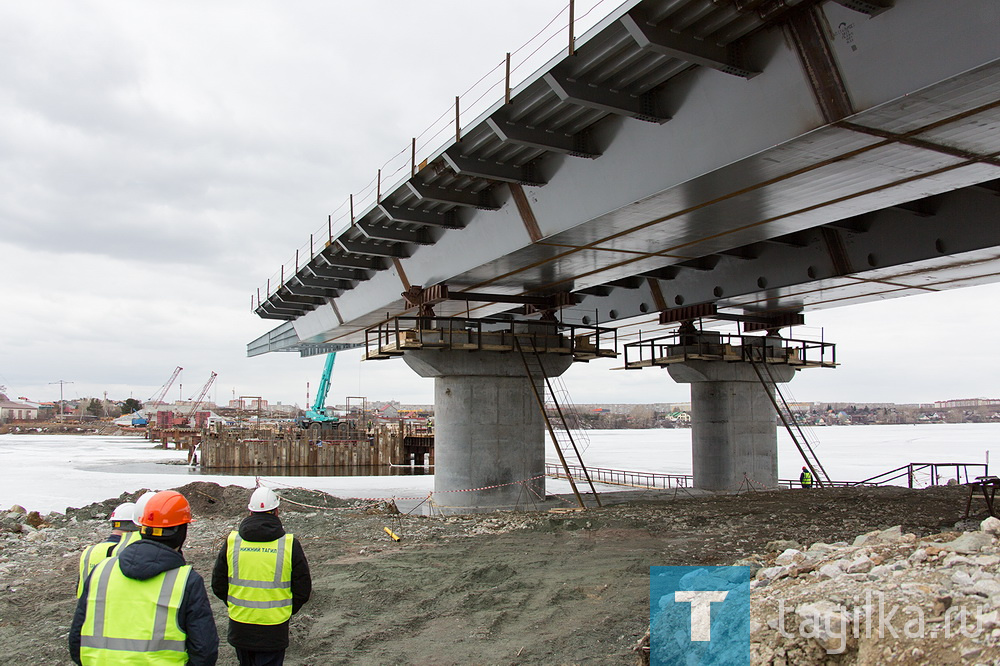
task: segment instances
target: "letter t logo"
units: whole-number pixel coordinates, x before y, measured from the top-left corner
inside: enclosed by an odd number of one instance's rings
[[[711,641],[711,603],[724,601],[728,595],[728,591],[675,591],[674,596],[675,603],[691,603],[691,641]]]

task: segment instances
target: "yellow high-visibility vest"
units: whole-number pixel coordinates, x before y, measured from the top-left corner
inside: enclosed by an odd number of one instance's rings
[[[294,535],[287,534],[272,542],[252,542],[243,540],[237,531],[232,531],[227,540],[228,586],[227,604],[230,618],[235,621],[249,624],[272,625],[280,624],[288,620],[292,615],[291,564]]]
[[[124,548],[132,543],[141,539],[139,531],[123,532],[118,543],[106,542],[91,545],[82,552],[80,558],[77,592],[77,599],[82,595],[83,585],[89,573],[103,560],[119,555]]]
[[[118,556],[100,562],[94,569],[86,598],[86,617],[81,630],[81,663],[85,666],[137,666],[177,664],[187,664],[188,656],[185,648],[186,634],[178,627],[178,612],[192,567],[187,565],[172,569],[146,580],[134,580],[122,574]]]

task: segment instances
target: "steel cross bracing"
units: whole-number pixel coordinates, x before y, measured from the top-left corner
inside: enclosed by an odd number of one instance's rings
[[[705,303],[740,312],[795,312],[995,281],[1000,273],[1000,115],[1000,4],[992,0],[830,0],[630,0],[576,41],[575,55],[560,55],[461,130],[461,139],[442,146],[405,182],[383,189],[379,203],[357,213],[355,222],[254,302],[257,315],[285,322],[248,346],[250,355],[272,351],[326,352],[363,344],[365,328],[412,310],[401,295],[415,285],[514,295],[572,292],[578,304],[560,311],[562,321],[605,325],[654,324],[660,310]],[[435,307],[440,316],[486,317],[506,313],[511,304],[450,302]]]

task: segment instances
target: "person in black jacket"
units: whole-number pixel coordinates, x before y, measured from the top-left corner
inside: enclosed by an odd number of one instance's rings
[[[108,565],[115,565],[125,577],[138,581],[147,581],[163,573],[186,566],[184,556],[179,552],[186,538],[187,522],[178,525],[156,528],[142,527],[141,540],[127,546],[116,558],[111,558]],[[184,646],[189,666],[215,666],[218,656],[218,635],[215,621],[202,577],[193,569],[188,572],[180,604],[176,611],[176,625],[185,635]],[[86,619],[91,588],[100,589],[94,575],[87,576],[74,616],[68,638],[71,660],[78,665],[89,663],[81,658],[81,635]],[[168,511],[186,510],[186,520],[190,521],[190,509],[184,497],[174,491],[162,491]],[[129,625],[140,622],[138,617],[116,618],[104,618],[109,625],[115,623]],[[151,524],[162,516],[157,504],[150,500],[152,520],[142,524]],[[105,626],[108,635],[115,635],[117,627]],[[150,609],[151,616],[156,609]]]
[[[241,666],[281,666],[289,641],[289,616],[298,612],[311,596],[311,578],[308,563],[299,540],[286,533],[277,514],[279,499],[271,489],[261,487],[255,490],[248,506],[250,514],[230,536],[219,552],[213,572],[211,585],[214,594],[227,603],[230,619],[227,637],[229,644],[234,647]],[[235,557],[238,565],[255,572],[255,579],[276,581],[272,584],[282,591],[274,591],[271,596],[286,597],[283,612],[273,608],[263,612],[243,603],[243,597],[261,594],[261,584],[249,587],[239,585],[245,574],[232,571]],[[276,566],[289,542],[291,546],[290,561],[290,580],[282,583],[283,567]],[[267,567],[267,575],[260,574],[262,567]]]

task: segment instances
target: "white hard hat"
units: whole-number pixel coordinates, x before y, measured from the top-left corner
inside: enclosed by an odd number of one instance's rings
[[[135,515],[134,511],[136,505],[130,502],[126,502],[115,508],[110,515],[109,520],[113,522],[133,522]]]
[[[247,508],[252,512],[265,512],[270,511],[278,507],[279,503],[279,498],[270,488],[262,487],[258,487],[252,494]]]
[[[146,492],[141,496],[139,497],[134,505],[134,510],[133,521],[136,525],[140,525],[141,517],[147,503],[157,492],[151,490]]]

